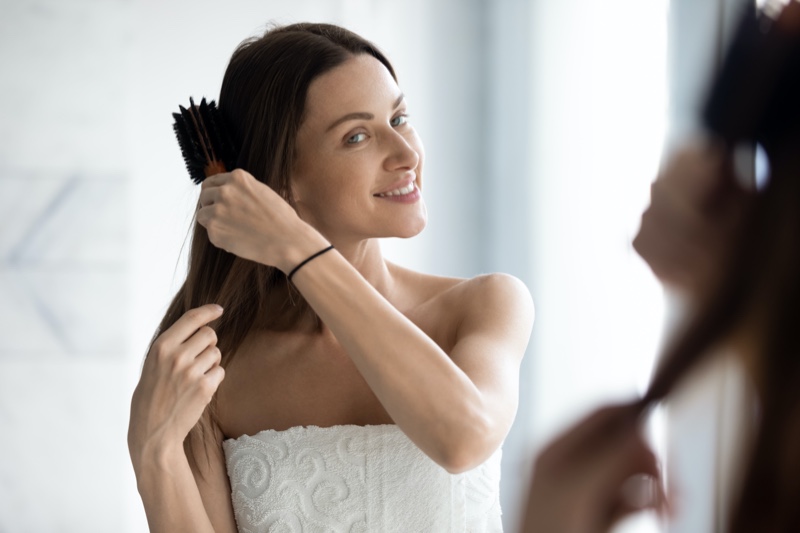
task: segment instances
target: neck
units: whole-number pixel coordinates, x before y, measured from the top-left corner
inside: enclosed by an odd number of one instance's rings
[[[377,239],[367,239],[353,243],[342,243],[332,242],[338,251],[380,294],[387,298],[391,296],[393,285],[393,278],[387,266]]]
[[[394,278],[383,257],[378,239],[367,239],[352,243],[344,243],[333,239],[329,239],[336,249],[364,278],[371,285],[383,296],[391,301],[395,285]],[[263,322],[267,329],[282,331],[290,330],[299,332],[316,333],[320,332],[315,313],[303,311],[308,308],[304,305],[299,307],[287,303],[302,299],[293,287],[281,284],[268,293],[265,309],[274,310],[283,309],[284,311]],[[322,332],[327,329],[323,323]]]

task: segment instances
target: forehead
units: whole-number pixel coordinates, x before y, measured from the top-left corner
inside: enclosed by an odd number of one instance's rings
[[[309,87],[306,103],[306,121],[310,123],[330,123],[345,114],[356,112],[378,112],[393,104],[400,94],[400,89],[385,66],[375,58],[365,53],[353,57],[337,67],[315,79]]]

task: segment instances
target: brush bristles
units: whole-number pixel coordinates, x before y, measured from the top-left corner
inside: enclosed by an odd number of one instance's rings
[[[173,127],[188,171],[192,180],[198,184],[210,175],[231,170],[235,167],[236,156],[232,141],[225,128],[216,105],[213,101],[207,103],[204,97],[198,107],[190,97],[190,107],[187,109],[179,105],[180,113],[173,113],[174,122]]]

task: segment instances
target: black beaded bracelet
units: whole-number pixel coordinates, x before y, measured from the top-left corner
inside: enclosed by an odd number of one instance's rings
[[[331,245],[315,253],[304,260],[295,267],[292,270],[287,276],[289,281],[291,282],[293,276],[299,269],[312,260],[325,253],[333,249],[335,246]]]

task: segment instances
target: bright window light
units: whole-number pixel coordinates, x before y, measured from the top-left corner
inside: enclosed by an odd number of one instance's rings
[[[531,156],[534,184],[531,201],[534,235],[534,296],[538,314],[531,343],[534,363],[528,383],[534,392],[533,408],[525,413],[535,431],[534,442],[541,443],[599,402],[631,398],[645,389],[659,345],[665,316],[662,289],[630,245],[649,200],[649,186],[658,171],[667,123],[667,0],[647,1],[623,0],[610,5],[589,0],[576,2],[542,2],[534,15],[534,91],[536,98],[531,118],[534,128]],[[656,525],[638,522],[624,531],[656,531]]]

